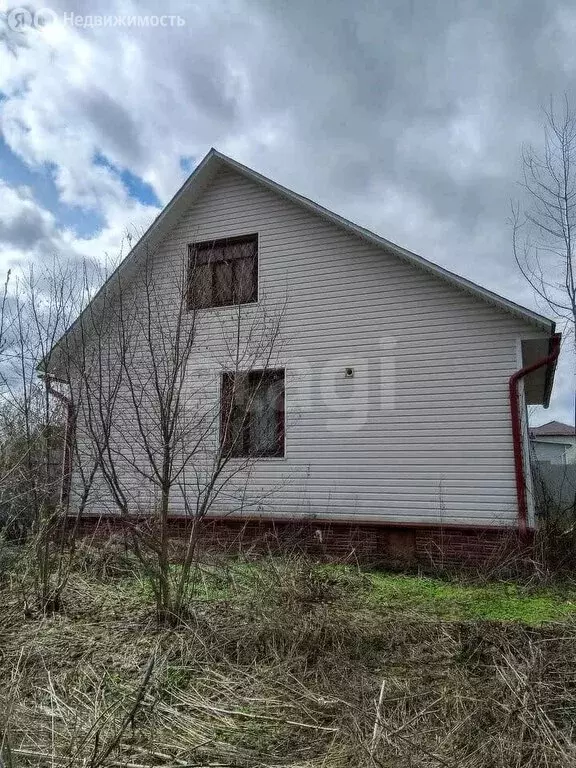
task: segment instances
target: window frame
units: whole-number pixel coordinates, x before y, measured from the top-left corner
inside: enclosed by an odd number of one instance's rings
[[[260,262],[259,258],[260,242],[260,235],[257,231],[244,234],[210,239],[188,243],[188,257],[186,287],[186,307],[188,311],[211,309],[217,309],[235,307],[258,303],[259,299],[260,275]],[[249,301],[213,303],[206,304],[202,303],[198,304],[194,301],[192,275],[192,267],[196,252],[209,251],[219,247],[230,245],[231,246],[254,242],[256,247],[255,251],[253,273],[253,284],[252,297]],[[200,261],[199,264],[207,263],[211,266],[227,260],[221,259],[211,262],[207,258],[205,262]],[[211,268],[210,272],[211,288],[213,292],[215,270]],[[242,257],[232,257],[233,260]]]
[[[219,445],[224,454],[233,459],[286,459],[286,429],[285,425],[286,395],[286,369],[281,367],[266,369],[253,369],[245,371],[225,371],[220,374],[220,424]],[[275,410],[276,415],[277,445],[273,451],[261,452],[250,452],[249,439],[249,431],[250,427],[249,408],[247,412],[248,416],[246,423],[242,425],[243,435],[242,446],[232,449],[230,431],[233,402],[229,399],[234,390],[234,380],[237,376],[256,377],[266,378],[281,377],[282,386],[280,407]]]

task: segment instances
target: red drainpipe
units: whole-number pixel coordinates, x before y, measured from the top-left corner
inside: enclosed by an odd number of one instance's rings
[[[52,382],[52,377],[46,375],[44,378],[47,389],[47,391],[59,400],[65,404],[67,416],[64,443],[63,469],[62,478],[62,482],[60,492],[60,503],[64,505],[68,503],[71,481],[73,455],[73,442],[75,427],[75,421],[74,410],[71,399],[53,387]]]
[[[521,419],[519,405],[519,383],[524,377],[540,368],[555,362],[559,357],[561,334],[553,334],[550,340],[549,354],[531,365],[522,368],[513,374],[509,380],[509,398],[511,414],[516,484],[518,511],[518,527],[521,538],[526,538],[528,526],[528,518],[525,470],[523,456]]]

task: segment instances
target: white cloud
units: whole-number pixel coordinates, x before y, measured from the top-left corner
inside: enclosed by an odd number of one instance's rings
[[[6,268],[24,265],[32,260],[41,263],[56,256],[66,259],[88,259],[102,262],[106,260],[116,261],[121,253],[125,253],[128,243],[127,234],[135,241],[150,224],[157,210],[132,202],[128,205],[108,206],[106,225],[96,236],[82,239],[69,229],[59,228],[53,214],[38,205],[28,187],[10,187],[0,180],[0,208],[2,215],[0,222],[0,251],[2,255],[2,265]]]

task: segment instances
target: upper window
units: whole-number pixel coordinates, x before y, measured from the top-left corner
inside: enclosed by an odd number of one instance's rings
[[[222,449],[231,456],[244,457],[284,457],[284,370],[267,370],[242,373],[224,373],[222,380],[221,438]]]
[[[234,305],[255,302],[258,296],[258,236],[255,234],[246,236],[189,244],[188,289],[187,304],[189,309]]]

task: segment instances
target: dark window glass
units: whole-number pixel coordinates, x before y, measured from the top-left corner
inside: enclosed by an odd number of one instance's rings
[[[241,237],[190,244],[189,249],[188,286],[188,308],[193,309],[217,306],[225,306],[255,302],[258,295],[258,239],[256,234]]]
[[[246,457],[265,457],[284,456],[284,370],[274,370],[272,371],[253,371],[246,373],[224,374],[222,382],[221,440],[223,450],[231,456]]]

